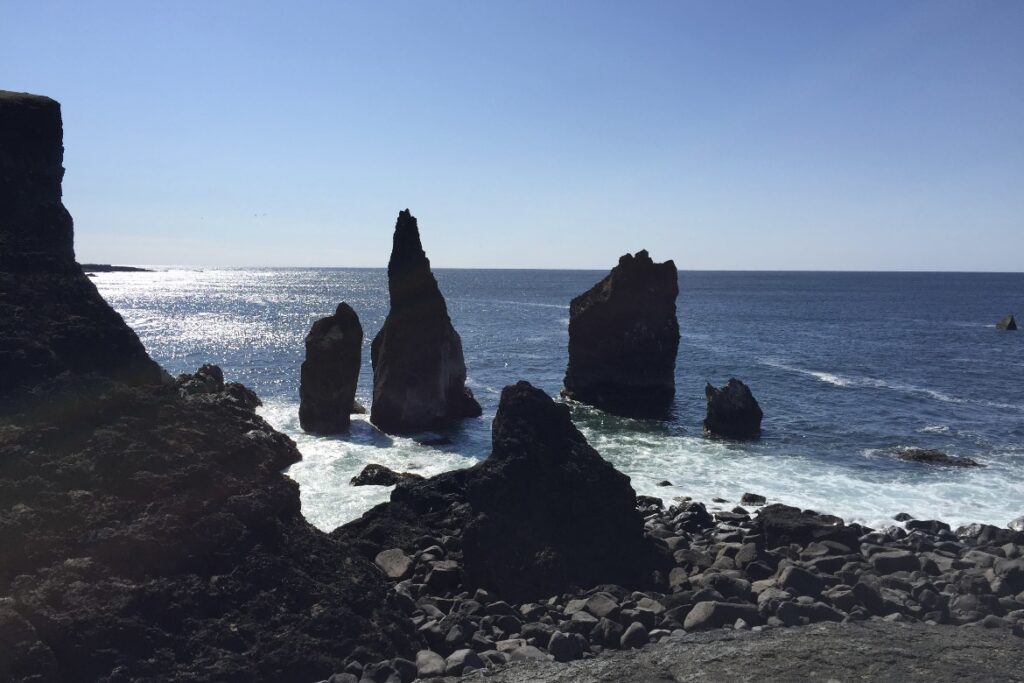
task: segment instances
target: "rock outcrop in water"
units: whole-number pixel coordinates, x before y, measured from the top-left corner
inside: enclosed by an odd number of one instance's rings
[[[350,485],[357,486],[371,485],[378,486],[392,486],[400,483],[423,480],[423,476],[414,473],[404,472],[397,472],[385,466],[371,463],[365,466],[360,472],[350,480]]]
[[[162,371],[148,356],[136,335],[125,325],[121,316],[108,306],[74,260],[72,219],[62,203],[63,153],[60,108],[56,101],[42,96],[0,91],[0,401],[21,397],[39,383],[65,373],[95,373],[134,384],[159,383]]]
[[[350,413],[363,411],[356,403],[355,397],[360,368],[363,333],[357,314],[346,302],[338,304],[335,314],[316,321],[305,339],[306,358],[301,367],[299,419],[302,429],[310,433],[327,434],[347,431],[350,426]]]
[[[163,375],[125,323],[102,299],[73,260],[71,221],[60,201],[61,132],[59,106],[48,98],[4,93],[0,97],[0,394],[0,525],[0,679],[18,681],[110,681],[317,680],[340,670],[354,653],[373,658],[412,653],[412,626],[386,604],[383,578],[369,560],[310,526],[301,515],[297,485],[280,472],[301,457],[294,444],[253,412],[257,397],[242,386],[224,382],[220,369],[210,365],[175,381]]]
[[[413,546],[419,537],[438,535],[447,529],[460,531],[465,585],[491,590],[511,601],[550,596],[573,585],[585,586],[603,583],[643,585],[664,559],[643,536],[643,521],[636,508],[636,497],[628,479],[590,447],[570,419],[569,410],[524,381],[504,388],[492,431],[493,449],[488,459],[473,467],[398,486],[387,502],[335,533],[359,541],[370,556],[393,547]]]
[[[634,255],[625,254],[611,273],[585,293],[573,299],[570,306],[569,341],[569,357],[562,395],[615,414],[633,417],[667,417],[675,394],[675,366],[680,335],[676,313],[678,286],[677,270],[672,260],[655,264],[645,250]]]
[[[896,451],[896,457],[903,460],[935,465],[958,467],[979,467],[983,465],[970,458],[950,456],[936,449],[908,448],[904,448]]]
[[[998,322],[996,326],[998,330],[1012,331],[1016,331],[1018,328],[1016,321],[1013,315],[1007,315]]]
[[[707,413],[703,425],[704,431],[714,435],[736,439],[749,439],[758,437],[761,432],[762,410],[748,387],[743,382],[731,377],[726,385],[717,389],[708,383],[705,389],[707,404]]]
[[[395,228],[392,251],[388,267],[390,311],[371,348],[374,382],[371,422],[384,432],[403,434],[446,428],[459,418],[480,416],[481,408],[466,385],[466,371],[461,340],[451,323],[446,305],[421,244],[417,222],[407,209],[399,213]]]

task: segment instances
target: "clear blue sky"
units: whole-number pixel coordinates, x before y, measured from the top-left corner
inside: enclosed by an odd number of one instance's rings
[[[79,260],[149,264],[384,266],[395,216],[407,206],[418,216],[428,254],[436,266],[608,268],[622,252],[644,248],[687,269],[770,269],[1023,270],[1024,265],[1024,1],[703,2],[419,1],[409,2],[163,2],[0,0],[0,88],[44,93],[63,102],[66,156],[65,202],[75,218]]]

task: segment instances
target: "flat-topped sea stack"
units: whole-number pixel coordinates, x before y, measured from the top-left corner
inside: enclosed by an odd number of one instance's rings
[[[752,439],[760,436],[763,412],[751,391],[742,381],[731,377],[726,385],[720,388],[713,387],[709,382],[706,386],[707,412],[703,425],[704,431],[717,436],[736,439]]]
[[[655,264],[645,250],[633,255],[625,254],[608,275],[589,290],[572,300],[570,307],[568,362],[562,395],[617,415],[642,418],[663,418],[669,416],[675,393],[675,367],[680,335],[676,312],[678,289],[677,270],[672,260]]]
[[[148,356],[135,333],[125,325],[120,315],[107,305],[74,259],[72,218],[62,203],[63,152],[60,104],[48,97],[0,91],[0,398],[22,394],[37,383],[65,373],[93,373],[133,383],[158,383],[162,372]]]
[[[461,340],[451,323],[446,305],[421,244],[416,218],[407,209],[400,212],[395,228],[392,251],[388,267],[390,310],[383,326],[371,345],[374,382],[371,422],[385,433],[404,434],[447,428],[460,418],[480,416],[481,408],[466,385],[466,371]]]
[[[615,469],[592,448],[571,421],[568,408],[524,381],[504,388],[492,429],[492,453],[486,460],[470,468],[442,474],[426,480],[399,484],[388,503],[382,504],[335,533],[363,541],[368,555],[393,547],[412,546],[420,536],[440,534],[446,529],[461,530],[461,548],[467,585],[485,588],[510,601],[546,597],[575,586],[589,586],[604,583],[641,586],[660,563],[654,545],[644,538],[644,525],[629,478]]]
[[[338,304],[335,314],[316,320],[305,339],[306,358],[301,367],[299,419],[302,429],[310,433],[329,434],[348,431],[350,424],[350,413],[363,411],[354,401],[360,368],[363,333],[358,316],[346,302]]]

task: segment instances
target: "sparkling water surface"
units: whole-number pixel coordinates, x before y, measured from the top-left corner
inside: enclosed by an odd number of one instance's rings
[[[747,491],[876,526],[888,525],[897,511],[958,524],[976,521],[1003,525],[1024,513],[1024,333],[998,332],[993,323],[1010,311],[1024,312],[1024,274],[682,272],[678,305],[681,330],[675,415],[668,423],[616,418],[586,407],[574,407],[573,418],[593,447],[631,477],[636,492],[663,497],[726,498],[732,506]],[[490,453],[490,423],[503,386],[523,378],[556,396],[565,370],[569,301],[605,275],[602,271],[440,270],[435,271],[464,347],[470,385],[484,409],[482,418],[463,421],[443,447],[378,433],[363,416],[354,416],[351,434],[334,437],[309,436],[298,425],[298,389],[304,337],[315,319],[332,313],[339,301],[347,301],[360,316],[365,336],[358,400],[369,407],[372,390],[369,345],[388,312],[385,269],[192,269],[162,268],[154,273],[101,273],[93,279],[103,295],[134,328],[153,357],[172,373],[191,372],[206,361],[221,365],[227,378],[253,387],[265,402],[260,414],[297,442],[304,459],[287,471],[300,485],[303,510],[310,522],[328,531],[389,498],[389,487],[351,487],[348,482],[367,462],[429,475],[475,463]],[[762,440],[734,444],[703,436],[704,382],[723,384],[731,375],[748,382],[765,412]],[[984,463],[982,468],[943,468],[899,461],[892,452],[904,445],[935,448]]]

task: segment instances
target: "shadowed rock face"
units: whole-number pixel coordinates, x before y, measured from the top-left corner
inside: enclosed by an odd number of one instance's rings
[[[310,526],[301,516],[298,487],[280,471],[301,458],[293,442],[254,413],[259,398],[240,385],[226,382],[216,365],[161,383],[161,372],[120,317],[102,299],[73,260],[70,220],[60,203],[60,121],[58,104],[45,98],[0,93],[0,392],[7,400],[0,403],[0,681],[119,680],[211,681],[238,680],[318,680],[340,670],[357,647],[369,658],[414,653],[409,622],[386,605],[383,579],[370,561]]]
[[[504,599],[519,601],[549,596],[573,585],[588,586],[604,583],[640,585],[648,581],[650,572],[664,561],[643,537],[643,522],[629,478],[616,470],[591,447],[570,420],[569,410],[524,381],[504,388],[493,426],[491,456],[470,469],[446,473],[420,482],[400,484],[392,494],[391,502],[374,508],[362,518],[334,532],[340,536],[358,541],[367,555],[387,548],[409,546],[417,537],[444,529],[461,529],[465,574],[467,584],[492,590]]]
[[[131,383],[159,383],[161,370],[148,356],[138,338],[115,311],[108,306],[74,260],[72,220],[61,201],[63,147],[60,104],[46,97],[0,91],[0,401],[16,399],[36,384],[65,372],[80,373],[93,372]]]
[[[673,261],[655,264],[645,250],[634,255],[624,254],[610,274],[585,293],[572,300],[570,308],[569,341],[569,359],[562,395],[612,413],[632,417],[666,417],[670,411],[675,392],[674,375],[679,339],[679,331],[675,304],[678,293],[677,271]]]
[[[300,400],[299,417],[302,428],[310,433],[328,434],[347,431],[350,425],[350,414],[356,411],[355,396],[360,368],[363,333],[357,314],[346,302],[338,305],[335,314],[316,321],[305,339],[306,358],[301,367]]]
[[[392,252],[388,267],[390,311],[382,328],[373,341],[371,351],[374,379],[373,403],[371,407],[371,422],[384,432],[399,434],[445,428],[459,418],[480,416],[481,408],[465,385],[466,373],[461,340],[451,323],[446,306],[421,245],[416,219],[405,209],[399,215],[395,229]]]
[[[737,439],[748,439],[760,436],[763,413],[747,385],[732,377],[725,386],[717,389],[710,384],[706,384],[707,414],[703,424],[705,432],[719,436]]]
[[[997,329],[1009,331],[1016,331],[1018,328],[1016,321],[1013,315],[1007,315],[1000,320],[997,324]]]

